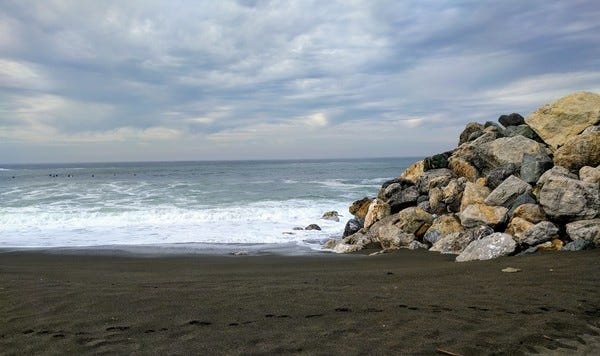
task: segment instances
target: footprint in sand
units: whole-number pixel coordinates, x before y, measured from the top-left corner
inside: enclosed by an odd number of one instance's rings
[[[193,325],[206,326],[212,325],[212,323],[207,321],[192,320],[188,322],[189,325]]]
[[[339,307],[334,309],[336,310],[334,311],[339,312],[351,312],[353,311],[349,308],[345,307]]]
[[[129,329],[131,327],[127,326],[112,326],[107,328],[106,327],[106,331],[125,331]]]

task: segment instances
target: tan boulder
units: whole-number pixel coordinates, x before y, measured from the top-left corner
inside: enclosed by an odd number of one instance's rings
[[[473,183],[480,175],[480,174],[476,167],[475,167],[470,163],[466,160],[460,157],[455,157],[453,156],[449,158],[449,167],[456,175],[460,177],[464,177]]]
[[[522,204],[515,208],[512,214],[512,219],[520,218],[534,224],[538,223],[542,221],[546,220],[546,215],[541,206],[537,204],[528,203],[526,204]]]
[[[539,108],[533,113],[528,116],[525,121],[548,145],[555,149],[563,145],[571,138],[579,134],[588,127],[596,124],[600,122],[600,95],[588,92],[577,92],[545,105]]]
[[[401,174],[399,178],[402,178],[415,184],[423,173],[424,171],[424,161],[422,160],[414,163],[410,166]]]
[[[481,203],[488,197],[491,192],[492,191],[488,188],[475,183],[467,182],[464,189],[461,201],[460,207],[460,211],[465,210],[467,206],[474,204]]]
[[[548,251],[557,251],[561,249],[563,247],[564,243],[559,239],[553,239],[552,241],[548,241],[543,243],[536,246],[539,250]]]
[[[573,172],[577,171],[584,166],[597,166],[600,162],[600,131],[590,131],[571,137],[560,147],[554,152],[554,164],[560,166],[564,167]]]
[[[582,181],[588,183],[600,183],[600,166],[599,166],[595,168],[587,166],[583,166],[579,171],[579,176]]]
[[[481,145],[478,149],[481,160],[483,160],[488,171],[493,169],[511,164],[513,164],[518,168],[520,168],[524,154],[530,154],[534,155],[547,153],[544,145],[538,142],[519,135],[520,136],[508,137],[503,137]]]
[[[369,206],[373,200],[369,198],[365,197],[365,198],[353,202],[349,208],[349,212],[353,215],[357,217],[359,219],[364,220],[368,211]]]
[[[507,227],[505,233],[509,234],[519,239],[523,238],[524,233],[528,230],[532,228],[535,224],[532,223],[524,219],[517,217],[513,217]]]
[[[483,204],[473,204],[466,207],[459,215],[462,225],[468,228],[480,225],[487,225],[495,228],[499,225],[504,223],[506,220],[508,209],[500,206],[490,206]]]
[[[394,224],[404,231],[404,232],[414,234],[418,236],[424,234],[432,223],[434,219],[433,216],[422,209],[417,207],[409,207],[399,212],[398,214],[394,215],[395,219],[395,223]],[[428,227],[423,231],[424,226]]]
[[[424,240],[434,245],[440,238],[453,233],[464,231],[464,227],[461,225],[460,221],[456,215],[452,214],[437,216],[433,221],[431,225],[424,235]]]
[[[370,203],[365,219],[364,228],[367,229],[372,226],[375,222],[380,220],[389,215],[390,215],[390,208],[389,204],[388,204],[383,201],[379,199],[375,199]]]

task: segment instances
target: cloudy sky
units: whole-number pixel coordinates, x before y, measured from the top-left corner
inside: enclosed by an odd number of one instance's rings
[[[454,148],[458,134],[468,121],[496,120],[499,115],[512,112],[529,113],[542,104],[575,90],[600,91],[600,4],[597,0],[581,1],[308,1],[133,1],[0,1],[0,163],[36,162],[377,157],[426,155]]]

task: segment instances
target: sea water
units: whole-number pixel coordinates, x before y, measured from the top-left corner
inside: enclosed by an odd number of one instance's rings
[[[255,161],[115,163],[19,165],[0,165],[0,248],[75,248],[101,246],[157,246],[163,248],[193,248],[197,250],[258,248],[264,246],[301,247],[318,251],[327,239],[341,237],[345,223],[351,217],[347,208],[352,202],[365,196],[374,197],[382,183],[397,176],[417,158],[395,158],[391,159]],[[321,219],[323,212],[337,210],[341,216],[339,222]],[[295,229],[317,223],[322,230],[301,230]]]

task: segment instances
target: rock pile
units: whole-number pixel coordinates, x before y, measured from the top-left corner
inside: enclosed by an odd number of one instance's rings
[[[325,246],[338,253],[352,252],[368,248],[381,248],[385,250],[427,248],[431,251],[458,255],[456,261],[480,260],[521,253],[532,253],[539,249],[564,250],[572,251],[600,246],[600,95],[587,92],[577,92],[541,107],[525,119],[519,114],[502,115],[498,120],[502,126],[493,122],[469,123],[460,135],[458,147],[452,151],[435,155],[413,164],[397,178],[383,184],[377,196],[356,201],[348,208],[354,218],[348,221],[342,240],[329,240]]]

